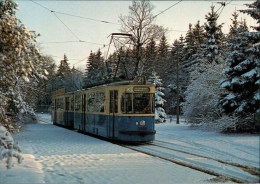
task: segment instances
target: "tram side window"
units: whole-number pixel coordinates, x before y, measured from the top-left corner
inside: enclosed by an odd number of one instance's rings
[[[95,93],[93,92],[88,94],[87,103],[87,112],[94,112],[95,108]]]
[[[127,93],[122,96],[121,105],[121,111],[125,113],[133,113],[132,100],[132,95],[134,94]]]
[[[64,102],[63,98],[58,98],[56,102],[57,102],[57,109],[63,110],[64,108]]]
[[[81,102],[81,96],[79,95],[77,96],[75,96],[75,111],[79,111],[80,110]]]
[[[144,114],[148,114],[153,113],[154,105],[153,101],[154,101],[153,95],[148,93],[129,94],[125,93],[122,97],[121,105],[121,109],[123,113],[131,113]]]
[[[71,98],[67,97],[65,99],[65,110],[71,110],[69,109],[70,107],[70,99]]]
[[[99,112],[104,112],[104,108],[105,94],[104,92],[96,92],[96,111]]]
[[[118,113],[118,91],[116,90],[112,91],[110,91],[109,110],[110,113]]]
[[[72,96],[70,103],[70,107],[73,112],[74,110],[74,98]]]

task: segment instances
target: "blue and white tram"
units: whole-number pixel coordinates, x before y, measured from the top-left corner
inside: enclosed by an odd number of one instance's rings
[[[154,84],[139,83],[137,79],[133,82],[121,82],[98,86],[74,92],[66,93],[64,89],[60,89],[54,92],[52,98],[53,102],[52,115],[52,119],[53,123],[59,125],[106,138],[119,141],[139,143],[140,142],[148,142],[153,141],[155,136],[154,115],[154,100],[155,88]]]

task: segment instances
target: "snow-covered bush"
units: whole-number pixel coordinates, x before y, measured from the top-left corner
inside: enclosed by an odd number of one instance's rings
[[[0,123],[0,164],[5,158],[6,160],[6,165],[9,170],[13,165],[13,157],[17,159],[18,163],[21,163],[22,159],[22,155],[18,152],[20,152],[20,148],[19,148],[18,144],[15,144],[13,138],[9,132],[7,131],[5,127],[3,127]]]
[[[238,117],[234,116],[231,116],[223,115],[214,120],[207,120],[200,122],[199,127],[200,125],[200,128],[212,131],[221,132],[235,132],[237,127],[236,126],[237,120],[238,122]]]
[[[184,115],[189,123],[193,123],[212,122],[221,117],[220,110],[218,105],[218,101],[221,90],[219,85],[219,81],[222,75],[222,70],[220,66],[216,65],[209,64],[198,67],[191,73],[191,78],[193,79],[191,83],[188,87],[186,93],[187,93],[184,104],[183,109]]]

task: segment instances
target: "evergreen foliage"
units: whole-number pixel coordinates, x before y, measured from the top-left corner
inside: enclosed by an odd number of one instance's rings
[[[152,72],[152,74],[149,78],[148,81],[153,83],[154,85],[155,83],[155,122],[158,123],[164,123],[166,120],[167,116],[165,112],[164,108],[163,108],[166,101],[164,98],[165,94],[164,96],[163,90],[164,92],[164,87],[161,86],[163,86],[162,81],[159,76],[158,76],[156,72]]]
[[[217,25],[217,19],[220,17],[214,9],[214,6],[211,6],[211,12],[208,13],[205,18],[206,18],[207,22],[204,24],[204,28],[206,32],[206,34],[205,32],[207,40],[206,49],[207,47],[205,54],[208,59],[209,62],[212,63],[214,62],[219,63],[219,62],[216,57],[216,55],[219,55],[221,50],[221,47],[220,47],[223,42],[223,38],[224,36],[221,29],[222,29],[223,24]]]
[[[90,87],[96,85],[101,84],[104,82],[105,78],[105,65],[104,60],[102,56],[102,54],[100,50],[98,50],[97,53],[93,53],[92,50],[88,58],[87,65],[87,67],[84,81],[85,85],[85,87]]]
[[[37,85],[39,78],[45,78],[44,63],[40,60],[41,57],[39,51],[36,46],[36,34],[28,30],[16,17],[15,13],[17,8],[17,4],[9,0],[0,1],[0,73],[0,123],[5,126],[9,130],[15,130],[14,125],[11,121],[10,116],[7,116],[7,113],[17,117],[20,114],[34,114],[30,102],[27,101],[31,99],[30,93]]]
[[[21,123],[24,117],[29,115],[34,116],[34,111],[33,107],[37,100],[35,95],[38,89],[39,80],[46,79],[45,75],[47,75],[46,65],[47,63],[43,61],[38,49],[36,46],[36,39],[37,35],[26,28],[16,16],[16,12],[18,5],[14,2],[10,0],[1,0],[0,3],[0,161],[6,158],[7,168],[11,168],[13,157],[17,159],[19,163],[22,161],[22,157],[19,153],[20,149],[14,142],[13,138],[9,132],[13,132],[18,131],[21,126]]]
[[[154,41],[153,37],[147,45],[145,49],[145,54],[144,65],[144,69],[143,74],[148,77],[149,76],[150,76],[155,69],[156,64],[157,52],[157,48],[155,40]]]
[[[155,70],[162,79],[164,81],[168,81],[168,77],[169,67],[167,67],[167,65],[169,58],[169,45],[165,36],[165,34],[163,34],[159,42],[159,44],[157,48],[158,49],[157,53],[157,57],[155,65]],[[163,70],[161,69],[164,68]]]
[[[230,31],[229,42],[229,49],[230,49],[228,57],[226,60],[226,66],[224,70],[226,77],[225,79],[221,80],[221,86],[227,90],[227,93],[222,96],[220,103],[223,108],[224,112],[229,115],[235,115],[239,117],[237,124],[235,128],[239,130],[251,130],[260,129],[259,119],[256,119],[258,113],[260,113],[260,77],[259,73],[260,63],[260,39],[259,26],[253,28],[258,32],[248,32],[245,23],[236,21],[237,14],[233,14],[233,24]],[[241,12],[249,14],[259,22],[260,14],[259,15],[260,9],[260,1],[257,1],[247,6],[252,9],[245,10],[241,10]]]
[[[259,32],[260,30],[260,13],[259,15],[260,9],[260,1],[258,0],[257,0],[251,4],[246,4],[248,7],[248,9],[244,10],[240,10],[240,12],[250,15],[253,19],[255,19],[257,23],[256,26],[251,26],[255,31]]]
[[[60,61],[60,65],[58,67],[57,73],[57,77],[59,77],[63,79],[69,74],[71,73],[71,70],[68,63],[68,59],[65,53],[64,55],[64,59]]]

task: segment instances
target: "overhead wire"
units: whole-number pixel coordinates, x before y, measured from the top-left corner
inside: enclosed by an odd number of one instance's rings
[[[223,7],[220,13],[219,12],[219,16],[220,16],[222,12],[225,7],[226,6],[232,2],[234,0],[230,0],[228,3],[224,3]]]
[[[75,17],[88,20],[105,23],[109,24],[120,25],[120,24],[98,19],[92,18],[84,17],[63,12],[55,11],[48,8],[39,3],[34,1],[35,0],[29,0],[54,14],[57,19],[69,30],[78,41],[73,41],[55,42],[46,42],[41,44],[56,43],[64,43],[81,42],[94,44],[98,45],[102,45],[105,46],[101,49],[103,49],[108,45],[97,43],[84,41],[79,38],[57,15],[58,14],[66,15],[68,16]],[[165,9],[159,13],[154,16],[154,17],[158,17],[160,15],[164,13],[184,0],[181,0],[176,3]],[[215,12],[218,12],[222,6],[221,12],[220,10],[219,17],[222,12],[225,6],[229,4],[231,5],[236,5],[234,4],[230,4],[233,0],[231,0],[227,3],[228,2],[222,2],[221,7]],[[177,30],[168,30],[171,31],[181,32],[185,32],[187,31]],[[86,58],[83,59],[76,63],[74,65],[79,63],[85,60]],[[213,3],[217,3],[218,2],[213,2],[209,0],[205,0]]]
[[[105,47],[107,45],[104,44],[92,42],[90,42],[82,40],[77,40],[79,41],[60,41],[46,42],[38,43],[41,44],[55,44],[70,43],[86,43],[98,45],[101,45]]]
[[[96,19],[92,18],[84,17],[76,15],[74,15],[62,12],[54,11],[56,13],[69,16],[78,18],[90,20],[100,22],[109,24],[120,25],[120,24],[107,21],[103,20]]]
[[[80,41],[82,40],[68,27],[58,16],[57,16],[55,12],[53,12],[53,13],[58,20],[69,30],[74,37]]]
[[[173,7],[180,3],[182,0],[181,0],[176,3],[167,8],[156,15],[153,17],[156,17],[162,14]]]
[[[90,18],[84,17],[73,15],[67,13],[55,11],[48,8],[39,3],[32,0],[30,1],[36,4],[45,9],[54,14],[54,15],[69,31],[77,40],[78,41],[65,41],[55,42],[51,42],[39,43],[42,44],[51,44],[68,43],[88,43],[98,45],[102,45],[103,47],[102,49],[106,47],[106,46],[107,45],[103,44],[92,42],[85,41],[80,39],[65,23],[61,20],[57,14],[61,14],[69,16],[71,16],[79,18],[86,19],[94,21],[96,21],[109,24],[117,24],[115,23],[114,23],[106,21]],[[77,62],[73,64],[73,66],[85,60],[87,57],[83,59],[82,59]]]
[[[68,16],[75,17],[88,20],[99,22],[109,24],[120,25],[120,24],[104,20],[97,19],[93,18],[86,17],[75,15],[74,15],[67,13],[58,11],[52,10],[46,7],[41,4],[34,1],[35,0],[29,0],[32,2],[51,12],[53,13],[66,15]]]

